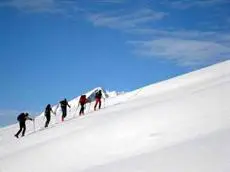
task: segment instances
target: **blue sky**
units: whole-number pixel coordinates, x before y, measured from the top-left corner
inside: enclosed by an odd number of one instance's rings
[[[55,104],[62,98],[71,99],[80,94],[99,86],[109,90],[128,91],[182,74],[229,59],[230,51],[230,0],[224,0],[147,0],[35,0],[2,0],[0,4],[0,76],[1,80],[0,89],[1,100],[0,105],[0,126],[14,123],[17,115],[23,111],[28,111],[33,115],[39,114],[48,103]]]

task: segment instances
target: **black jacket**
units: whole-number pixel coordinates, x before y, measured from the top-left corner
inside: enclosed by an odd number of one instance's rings
[[[50,116],[50,115],[52,111],[52,110],[51,106],[48,105],[45,110],[45,116]]]
[[[95,98],[101,99],[102,95],[102,93],[100,91],[96,93]]]
[[[18,115],[17,120],[20,122],[25,122],[27,120],[34,120],[27,115],[25,114],[27,113],[20,113],[22,114]]]
[[[67,101],[68,100],[62,100],[64,101],[60,101],[61,106],[62,108],[66,108],[67,106],[70,107],[70,106]]]

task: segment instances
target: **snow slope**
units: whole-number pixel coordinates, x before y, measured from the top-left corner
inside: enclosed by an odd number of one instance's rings
[[[87,114],[81,118],[76,115],[77,99],[71,101],[71,109],[69,109],[68,120],[60,124],[60,111],[57,109],[58,115],[53,117],[50,128],[43,130],[44,121],[42,114],[36,118],[36,132],[33,132],[33,125],[29,120],[27,134],[24,138],[17,139],[11,136],[19,129],[17,125],[9,126],[0,130],[0,172],[85,172],[156,172],[230,172],[230,166],[230,120],[230,61],[226,61],[207,68],[155,84],[151,85],[123,94],[105,99],[104,108],[99,111],[93,112],[92,109],[93,105],[87,107]]]

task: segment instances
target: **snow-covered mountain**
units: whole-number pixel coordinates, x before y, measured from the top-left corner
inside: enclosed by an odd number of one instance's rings
[[[121,94],[114,92],[107,92],[103,90],[104,99],[102,109],[98,111],[93,111],[94,102],[87,105],[86,111],[86,115],[79,117],[77,106],[79,96],[70,102],[71,107],[68,111],[68,116],[65,122],[60,122],[60,110],[57,108],[57,116],[52,116],[51,126],[47,129],[43,129],[44,123],[44,117],[42,114],[36,117],[36,123],[35,130],[32,122],[27,121],[27,134],[24,138],[17,139],[13,136],[18,130],[17,124],[0,129],[0,172],[120,172],[230,172],[230,108],[229,104],[230,100],[230,61],[227,61],[162,82],[144,87],[133,91]],[[87,97],[92,96],[99,87],[87,93]]]

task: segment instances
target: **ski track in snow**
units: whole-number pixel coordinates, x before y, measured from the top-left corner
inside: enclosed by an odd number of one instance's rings
[[[42,114],[36,118],[36,132],[33,132],[33,123],[29,121],[27,123],[28,128],[25,137],[18,139],[12,137],[18,129],[18,124],[13,125],[0,129],[0,172],[64,172],[113,172],[117,171],[122,172],[185,172],[230,172],[230,150],[228,146],[230,143],[230,108],[229,104],[230,100],[230,60],[222,63],[162,82],[144,87],[137,90],[106,99],[102,106],[101,110],[93,111],[93,107],[94,103],[88,104],[85,116],[78,117],[76,109],[78,98],[70,101],[71,109],[68,109],[68,117],[64,123],[60,122],[60,110],[57,108],[57,116],[53,116],[49,128],[43,130],[44,122],[44,118]],[[90,95],[93,91],[86,94]]]

